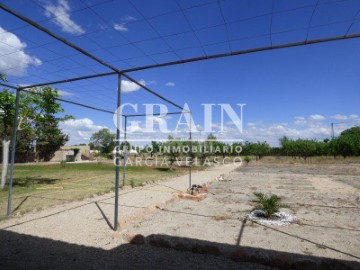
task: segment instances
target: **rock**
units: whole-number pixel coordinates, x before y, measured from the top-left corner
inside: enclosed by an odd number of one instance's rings
[[[152,237],[149,239],[149,243],[154,246],[164,248],[171,248],[171,244],[166,240],[162,238]]]
[[[133,237],[132,238],[129,242],[131,244],[137,245],[141,245],[145,244],[145,237],[143,235],[139,234],[138,234]]]
[[[301,270],[305,269],[310,270],[317,270],[317,263],[314,261],[306,259],[301,260],[295,261],[293,265],[292,264],[292,269],[297,270]]]

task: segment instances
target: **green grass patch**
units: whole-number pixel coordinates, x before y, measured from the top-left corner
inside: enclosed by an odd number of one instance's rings
[[[72,201],[81,200],[85,198],[114,191],[114,182],[115,166],[111,163],[66,163],[66,165],[60,164],[20,165],[15,165],[13,184],[13,214],[20,214],[37,209],[37,210]],[[174,167],[174,170],[169,170],[165,168],[142,166],[128,166],[126,169],[126,181],[125,185],[130,185],[134,187],[139,186],[144,182],[159,180],[163,180],[169,178],[188,173],[188,167]],[[4,189],[0,191],[0,219],[5,216],[7,203],[8,189],[8,182]],[[122,184],[123,167],[120,167],[120,187]]]

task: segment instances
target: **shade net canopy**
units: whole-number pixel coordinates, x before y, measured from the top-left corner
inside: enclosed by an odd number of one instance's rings
[[[119,70],[123,70],[150,65],[154,65],[196,57],[201,57],[249,49],[338,36],[344,36],[360,33],[360,0],[303,0],[299,1],[255,0],[248,1],[232,0],[156,0],[152,1],[140,0],[123,0],[119,1],[105,0],[40,0],[18,1],[6,0],[1,3]],[[27,85],[50,82],[64,79],[114,71],[66,45],[4,10],[0,8],[0,72],[5,73],[12,85]],[[101,80],[109,81],[107,77],[94,82],[84,82],[82,86],[75,85],[61,90],[65,93],[79,91],[77,95],[66,95],[71,99],[80,98],[81,91],[91,98],[90,93],[98,103],[115,97],[116,91],[107,87]]]

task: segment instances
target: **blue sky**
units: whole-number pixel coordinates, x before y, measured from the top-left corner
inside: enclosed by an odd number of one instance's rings
[[[120,69],[193,57],[319,38],[360,33],[360,0],[257,1],[214,0],[190,1],[186,0],[126,1],[86,0],[77,1],[63,0],[35,0],[31,1],[1,1],[6,5],[40,23],[45,27]],[[359,69],[360,57],[360,39],[347,40],[250,54],[137,72],[129,74],[152,89],[181,105],[188,102],[197,125],[203,126],[203,103],[227,103],[235,107],[237,103],[245,103],[243,114],[244,132],[235,136],[229,126],[230,136],[252,141],[265,140],[276,146],[279,137],[286,135],[294,138],[301,137],[322,139],[330,136],[330,122],[352,122],[336,125],[335,132],[340,131],[357,123],[360,113]],[[3,11],[0,11],[0,71],[6,73],[11,84],[29,84],[57,80],[108,71],[110,70],[68,48]],[[116,77],[112,76],[70,84],[56,85],[62,93],[63,98],[114,111],[116,107]],[[65,104],[66,113],[72,113],[77,119],[63,124],[64,131],[70,134],[71,143],[87,142],[90,134],[103,127],[115,129],[111,115]],[[156,103],[161,101],[128,82],[124,82],[123,102]],[[218,109],[214,114],[214,123],[220,123],[220,114]],[[174,126],[178,118],[168,118],[169,125]],[[175,111],[175,107],[169,106],[169,111]]]

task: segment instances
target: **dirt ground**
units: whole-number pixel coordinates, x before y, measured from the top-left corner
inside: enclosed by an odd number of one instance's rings
[[[200,184],[212,180],[207,198],[200,202],[176,199],[178,191],[186,189],[188,180],[186,175],[137,189],[120,191],[120,231],[116,232],[112,231],[113,213],[113,193],[64,205],[0,222],[0,269],[36,269],[41,268],[64,269],[72,268],[83,269],[153,269],[157,268],[170,269],[278,269],[360,269],[360,195],[359,191],[360,171],[358,164],[301,164],[251,163],[247,166],[239,167],[217,167],[193,174],[193,183]],[[266,226],[253,223],[243,217],[253,209],[253,195],[254,191],[280,195],[288,208],[282,209],[297,216],[297,222],[288,226]],[[223,175],[223,181],[213,181],[220,175]]]
[[[329,258],[344,261],[344,268],[353,266],[357,270],[360,265],[360,194],[359,190],[360,178],[360,167],[356,164],[341,165],[340,169],[338,165],[291,165],[254,163],[233,172],[222,181],[211,184],[209,197],[201,202],[183,200],[168,206],[154,216],[135,225],[128,230],[128,234],[140,234],[147,237],[153,234],[159,234],[190,239],[196,239],[235,246],[295,254],[311,261],[312,258]],[[265,226],[247,221],[243,218],[255,206],[251,203],[254,191],[269,194],[277,194],[283,198],[283,203],[290,207],[282,210],[293,213],[297,218],[296,224],[285,226]]]

